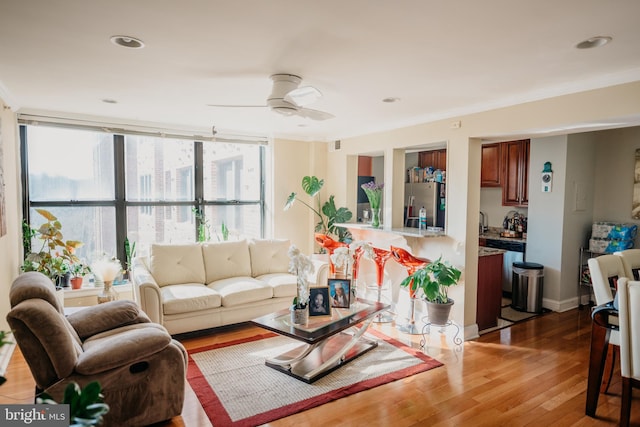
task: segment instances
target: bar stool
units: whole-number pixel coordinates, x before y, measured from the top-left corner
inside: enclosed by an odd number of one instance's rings
[[[408,275],[412,275],[418,270],[431,262],[430,260],[416,257],[411,254],[402,248],[391,246],[390,249],[395,260],[406,268]],[[418,328],[415,323],[415,309],[416,291],[413,287],[413,283],[409,284],[410,310],[408,323],[399,325],[396,327],[402,332],[413,334],[422,334],[421,328]]]
[[[376,267],[377,291],[377,302],[381,302],[382,288],[383,288],[384,268],[388,259],[392,258],[392,253],[389,251],[384,249],[373,247],[374,255],[374,260]],[[392,314],[387,311],[384,311],[375,316],[373,322],[380,323],[387,323],[393,320]]]
[[[340,242],[333,239],[327,235],[322,233],[315,233],[314,236],[316,241],[319,245],[327,250],[329,255],[329,273],[332,277],[335,276],[336,270],[335,266],[331,259],[331,256],[337,248],[349,246],[346,243]]]

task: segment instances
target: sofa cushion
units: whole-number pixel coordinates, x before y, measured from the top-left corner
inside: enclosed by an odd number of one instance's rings
[[[273,298],[284,297],[295,297],[297,294],[297,276],[287,273],[271,273],[256,277],[256,279],[263,281],[273,288]]]
[[[223,279],[244,276],[251,276],[251,265],[248,244],[247,240],[215,243],[210,243],[202,245],[204,263],[206,272],[206,280],[202,283],[208,283]]]
[[[249,242],[249,246],[251,261],[252,276],[255,277],[271,273],[284,273],[288,272],[290,259],[289,260],[288,251],[291,244],[289,240],[260,240],[256,239]]]
[[[219,293],[203,284],[182,284],[178,285],[170,285],[164,286],[161,290],[163,302],[163,311],[165,315],[203,310],[212,308],[216,308],[221,306],[222,297]]]
[[[208,284],[209,288],[214,290],[222,296],[222,305],[225,307],[231,307],[253,302],[270,299],[273,295],[273,288],[266,283],[251,277],[235,277],[219,280]]]
[[[184,283],[205,283],[205,271],[202,253],[202,249],[199,244],[177,245],[169,245],[151,244],[149,270],[159,286],[163,286]]]

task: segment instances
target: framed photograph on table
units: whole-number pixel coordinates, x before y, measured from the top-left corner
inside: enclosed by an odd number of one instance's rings
[[[329,291],[329,287],[311,287],[309,291],[310,298],[309,307],[309,316],[314,317],[331,316],[331,303]]]
[[[351,287],[351,283],[349,279],[328,279],[329,292],[331,299],[331,306],[338,308],[349,308],[350,304]]]

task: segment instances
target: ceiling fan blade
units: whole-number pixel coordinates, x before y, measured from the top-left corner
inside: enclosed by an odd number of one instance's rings
[[[319,90],[314,87],[310,86],[304,86],[292,90],[285,95],[284,100],[300,107],[312,104],[321,98],[322,94]]]
[[[300,108],[293,114],[303,117],[308,118],[319,121],[331,119],[335,117],[335,116],[329,113],[317,110],[310,109],[304,108]]]

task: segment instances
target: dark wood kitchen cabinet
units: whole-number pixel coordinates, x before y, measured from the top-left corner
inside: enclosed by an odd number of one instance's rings
[[[481,174],[481,187],[501,187],[501,177],[502,173],[501,166],[501,143],[493,143],[491,144],[486,144],[482,145]]]
[[[440,169],[442,171],[446,171],[446,161],[447,149],[437,150],[423,151],[418,153],[418,166],[422,168],[430,167],[430,166],[434,168],[434,170]]]
[[[502,159],[502,168],[503,172],[502,179],[502,201],[503,206],[519,206],[524,207],[528,206],[528,177],[530,144],[530,140],[520,140],[501,143]]]
[[[478,258],[478,278],[477,299],[476,322],[480,331],[497,326],[497,320],[501,313],[502,289],[503,253],[481,256]]]

